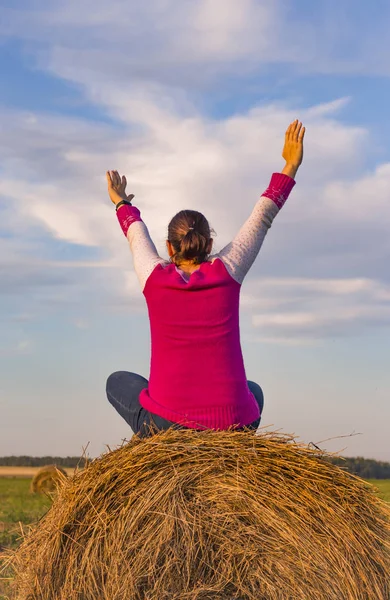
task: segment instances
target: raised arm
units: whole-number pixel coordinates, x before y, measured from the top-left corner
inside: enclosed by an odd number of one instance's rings
[[[288,128],[285,135],[285,141],[282,155],[286,163],[281,173],[274,173],[268,187],[255,206],[250,216],[241,228],[235,238],[216,255],[222,260],[232,277],[241,284],[258,254],[268,230],[272,224],[273,220],[286,201],[295,183],[294,178],[303,159],[303,143],[305,128],[296,119]]]
[[[157,265],[165,263],[164,259],[159,256],[145,224],[142,220],[139,209],[132,205],[134,194],[126,195],[126,188],[127,182],[125,176],[120,177],[118,171],[111,171],[106,173],[109,194],[111,201],[115,204],[117,216],[123,232],[128,240],[133,257],[134,267],[142,288],[143,289],[149,276]]]

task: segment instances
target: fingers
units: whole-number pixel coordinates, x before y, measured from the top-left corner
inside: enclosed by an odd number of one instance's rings
[[[285,136],[286,141],[288,141],[290,138],[291,129],[293,125],[293,123],[291,123],[288,127],[286,131]]]
[[[113,182],[115,186],[120,186],[121,182],[121,180],[118,171],[114,170],[112,172],[111,170],[111,175]]]
[[[298,125],[299,125],[298,120],[295,120],[292,124],[290,134],[290,140],[293,141],[296,139],[296,133]]]
[[[122,176],[121,180],[121,184],[120,187],[121,193],[125,195],[126,193],[127,180],[125,176]]]
[[[302,129],[302,123],[298,121],[298,119],[294,120],[289,126],[286,131],[285,138],[286,136],[286,141],[303,141],[305,130],[304,126]]]
[[[126,177],[124,176],[120,176],[118,171],[116,170],[106,171],[106,176],[108,184],[112,187],[113,186],[124,191],[126,187],[127,183]]]
[[[299,121],[295,127],[294,132],[294,136],[293,138],[295,142],[298,142],[300,133],[302,127],[302,123],[300,122]]]
[[[299,132],[302,126],[302,122],[301,124],[298,120],[295,120],[293,124],[293,125],[291,133],[291,140],[293,141],[297,141],[298,139]]]
[[[128,194],[127,196],[125,191],[127,184],[127,180],[125,176],[120,177],[120,176],[117,170],[106,171],[106,177],[108,185],[109,190],[114,190],[114,192],[123,198],[126,198],[130,203],[133,199],[135,194]]]
[[[298,120],[294,120],[289,126],[286,132],[286,141],[293,141],[294,139],[295,130],[298,123]]]

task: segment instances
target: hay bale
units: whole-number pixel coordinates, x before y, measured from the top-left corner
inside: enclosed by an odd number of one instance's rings
[[[51,493],[55,492],[59,483],[63,482],[64,478],[67,478],[67,474],[65,470],[55,465],[47,465],[38,470],[33,478],[30,487],[30,493]]]
[[[292,438],[270,433],[255,436],[247,432],[213,432],[169,431],[144,440],[134,437],[129,444],[99,458],[63,486],[51,509],[12,557],[15,573],[15,597],[21,600],[247,600],[388,600],[390,596],[388,576],[390,568],[390,509],[378,497],[371,486],[330,463],[312,449],[296,443]]]

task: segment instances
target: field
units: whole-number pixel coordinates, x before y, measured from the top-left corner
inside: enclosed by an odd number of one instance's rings
[[[10,468],[0,467],[0,552],[6,548],[15,548],[18,544],[23,531],[27,530],[29,525],[33,524],[42,517],[50,506],[51,500],[46,496],[30,494],[29,490],[32,474],[38,469],[30,468]],[[390,480],[370,480],[378,489],[381,497],[390,503]],[[7,600],[6,592],[8,585],[6,578],[2,580],[0,574],[0,600]],[[73,468],[68,470],[73,473]]]
[[[21,535],[22,528],[36,522],[47,510],[50,506],[51,502],[47,496],[31,494],[29,490],[32,478],[39,468],[31,467],[0,467],[0,550],[5,547],[15,547]],[[73,474],[74,469],[65,469],[69,475]]]
[[[390,480],[369,480],[373,485],[377,487],[379,491],[379,495],[385,500],[390,503]]]
[[[45,513],[50,506],[51,501],[47,496],[31,494],[29,490],[32,478],[39,469],[32,467],[0,467],[0,569],[1,567],[1,551],[7,548],[13,548],[17,547],[23,533],[28,530],[29,525],[36,523]],[[8,584],[5,573],[0,574],[0,600],[6,600]],[[73,473],[75,469],[65,469],[69,474]]]
[[[22,478],[26,479],[27,478],[31,478],[39,471],[40,467],[10,467],[0,466],[0,478],[8,478],[17,479]],[[74,470],[73,468],[65,468],[65,470],[69,475],[73,474]]]

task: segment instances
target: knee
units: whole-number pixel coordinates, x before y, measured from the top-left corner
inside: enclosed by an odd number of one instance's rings
[[[248,381],[248,387],[249,389],[253,394],[256,400],[259,405],[260,411],[262,411],[264,404],[264,396],[263,391],[259,384],[256,384],[258,383],[252,381]]]
[[[251,392],[260,397],[264,397],[262,388],[261,387],[259,384],[253,381],[248,380],[248,386]]]
[[[117,388],[123,376],[124,371],[118,371],[109,375],[106,382],[106,392],[108,400],[111,402],[112,394],[113,396],[114,392]]]
[[[138,390],[138,392],[148,386],[148,380],[138,374],[126,371],[118,371],[111,374],[108,378],[106,384],[106,390],[107,396],[110,402],[112,397],[116,397],[131,394]]]

